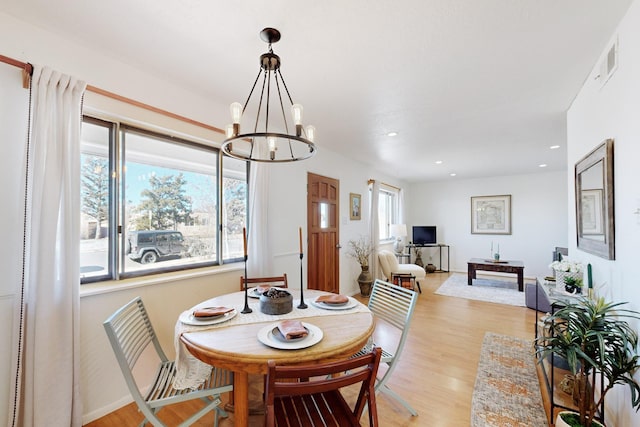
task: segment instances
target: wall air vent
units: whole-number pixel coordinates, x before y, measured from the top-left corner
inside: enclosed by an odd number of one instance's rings
[[[617,37],[612,44],[608,48],[601,64],[600,65],[600,73],[598,76],[601,86],[604,86],[614,73],[616,71],[618,64],[618,42]]]

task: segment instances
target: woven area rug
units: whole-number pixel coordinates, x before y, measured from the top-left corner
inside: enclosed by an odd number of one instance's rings
[[[487,332],[484,337],[472,400],[471,427],[521,427],[544,426],[548,425],[545,411],[543,406],[533,353],[532,342],[518,338]]]
[[[526,306],[525,301],[525,293],[518,291],[518,287],[515,278],[511,281],[479,278],[475,279],[472,286],[468,286],[467,281],[467,275],[459,274],[455,274],[451,276],[437,289],[436,294],[497,303],[519,306]]]

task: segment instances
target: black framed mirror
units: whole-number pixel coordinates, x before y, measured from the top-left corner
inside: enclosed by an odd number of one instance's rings
[[[577,235],[577,247],[581,250],[611,260],[615,259],[614,189],[613,160],[613,139],[608,139],[575,164],[576,229]]]

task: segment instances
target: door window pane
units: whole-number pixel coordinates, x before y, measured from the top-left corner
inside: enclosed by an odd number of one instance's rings
[[[319,204],[320,208],[320,228],[324,229],[329,227],[329,204],[325,202],[322,202]]]

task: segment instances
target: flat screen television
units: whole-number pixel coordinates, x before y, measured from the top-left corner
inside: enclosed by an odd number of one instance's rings
[[[413,226],[412,235],[412,241],[414,245],[424,245],[435,244],[437,243],[436,232],[436,226]]]

